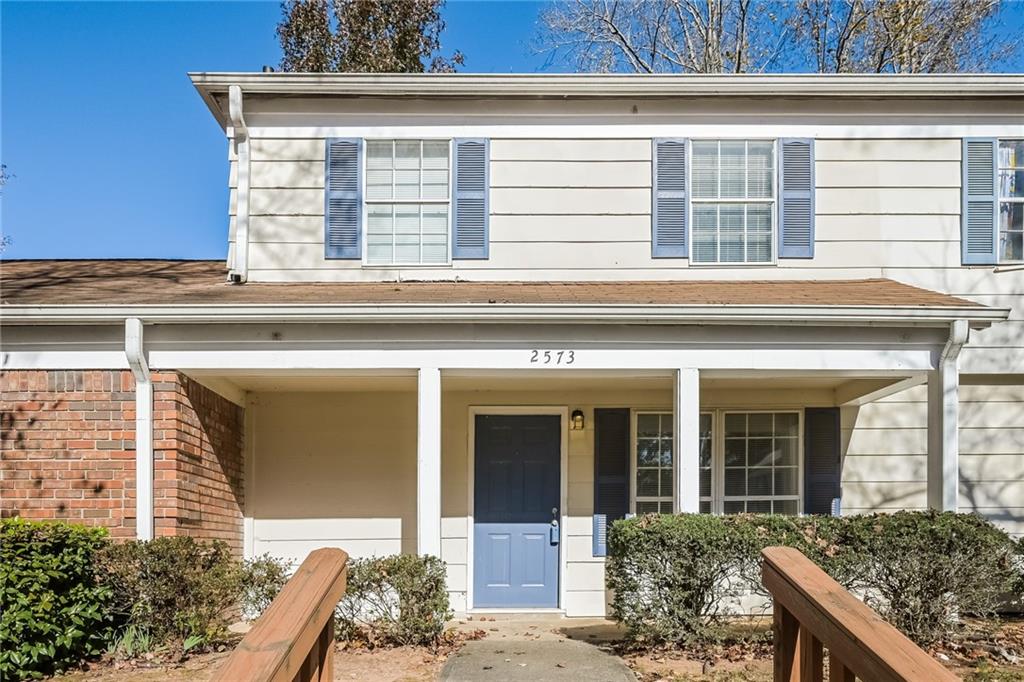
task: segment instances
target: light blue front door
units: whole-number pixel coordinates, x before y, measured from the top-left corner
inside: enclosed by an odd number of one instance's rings
[[[552,415],[477,415],[475,419],[474,543],[474,608],[505,607],[520,608],[557,607],[558,603],[560,467],[560,417]]]

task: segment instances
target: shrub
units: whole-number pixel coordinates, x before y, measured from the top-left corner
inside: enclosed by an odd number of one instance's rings
[[[863,593],[866,601],[901,631],[922,645],[956,633],[960,614],[991,615],[1020,577],[1017,549],[1007,535],[977,515],[930,512],[901,512],[847,517],[792,517],[757,515],[715,516],[704,515],[648,516],[614,523],[609,536],[610,558],[606,566],[607,585],[613,590],[612,615],[626,626],[631,643],[645,645],[711,642],[720,636],[725,609],[744,593],[767,595],[760,583],[760,549],[778,544],[797,548],[844,586]]]
[[[119,623],[133,627],[132,639],[166,647],[184,653],[187,649],[215,642],[224,637],[229,618],[237,603],[241,580],[240,564],[231,555],[226,545],[218,541],[207,543],[188,537],[165,537],[146,542],[135,541],[108,545],[97,557],[99,574],[112,593],[112,609]]]
[[[111,623],[106,610],[110,597],[110,590],[97,584],[93,568],[93,556],[105,542],[106,530],[99,528],[90,528],[57,522],[30,522],[15,518],[0,520],[0,679],[21,679],[46,675],[72,667],[83,658],[102,653],[109,635]]]
[[[351,561],[349,565],[346,593],[336,612],[337,638],[345,640],[362,640],[372,647],[385,646],[416,645],[436,647],[444,631],[445,623],[452,617],[445,581],[446,572],[444,563],[434,556],[395,555]]]
[[[293,563],[287,560],[276,558],[267,553],[258,557],[245,561],[242,567],[240,604],[243,617],[249,620],[255,620],[266,610],[287,582],[292,571]]]

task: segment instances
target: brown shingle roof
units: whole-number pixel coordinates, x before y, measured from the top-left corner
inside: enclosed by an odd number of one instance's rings
[[[766,281],[484,282],[428,282],[268,283],[226,284],[227,271],[222,261],[142,260],[36,260],[0,262],[0,302],[7,305],[65,305],[103,304],[110,305],[271,304],[433,304],[486,303],[510,304],[739,305],[954,307],[982,307],[974,302],[884,279],[805,281]]]

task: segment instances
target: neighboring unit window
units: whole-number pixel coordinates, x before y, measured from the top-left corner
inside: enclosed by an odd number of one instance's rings
[[[673,421],[671,412],[659,413],[638,413],[636,419],[636,461],[634,490],[636,491],[634,509],[636,514],[655,513],[673,513]],[[699,459],[700,513],[712,513],[712,414],[700,414]]]
[[[1000,262],[1015,262],[1024,261],[1024,140],[1000,140],[998,153],[999,217],[998,253]]]
[[[724,415],[724,441],[723,512],[727,514],[748,512],[755,513],[797,514],[799,510],[799,415],[795,412],[764,413],[760,412],[740,413],[727,411]]]
[[[636,451],[635,510],[636,514],[655,513],[673,513],[673,454],[673,420],[672,413],[638,413],[636,419]]]
[[[366,198],[367,226],[366,263],[372,265],[417,265],[446,264],[449,260],[449,234],[450,176],[449,167],[450,143],[446,140],[366,140]]]
[[[775,158],[773,141],[737,141],[733,140],[705,141],[694,140],[691,144],[692,163],[692,263],[769,263],[773,261]]]

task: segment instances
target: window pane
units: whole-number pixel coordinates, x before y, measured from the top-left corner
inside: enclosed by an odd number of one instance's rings
[[[640,438],[637,442],[637,466],[645,467],[650,467],[657,466],[660,455],[658,441],[655,439]]]
[[[1024,233],[1017,232],[1001,233],[1000,240],[1000,250],[999,259],[1005,261],[1014,261],[1024,259]]]
[[[740,438],[736,439],[730,438],[725,438],[725,466],[746,466],[746,449],[747,443],[745,439]]]
[[[720,146],[719,162],[720,166],[720,198],[746,198],[746,143],[742,141],[721,141]]]
[[[999,143],[999,165],[1001,168],[1024,167],[1024,140],[1001,140]]]
[[[723,507],[724,514],[734,514],[743,513],[745,510],[745,502],[741,501],[725,501]]]
[[[779,438],[775,440],[775,464],[778,466],[789,466],[797,464],[798,454],[798,442],[796,438]]]
[[[636,501],[636,513],[641,514],[660,513],[660,506],[658,502]]]
[[[725,496],[741,496],[746,495],[746,470],[741,468],[726,468],[724,478]]]
[[[718,148],[717,142],[697,141],[691,143],[693,197],[698,198],[718,198],[717,164]]]
[[[754,496],[764,496],[773,495],[772,491],[773,481],[771,468],[754,468],[748,470],[747,495]]]
[[[389,141],[367,141],[366,146],[366,188],[367,198],[371,200],[378,199],[392,199],[392,155],[393,143]]]
[[[699,474],[700,480],[700,497],[711,497],[711,469],[701,469]]]
[[[719,232],[720,244],[719,261],[724,262],[744,262],[745,258],[744,242],[745,232],[745,207],[741,204],[720,204],[719,209]]]
[[[669,433],[667,436],[660,441],[660,465],[664,467],[671,467],[673,463],[673,457],[672,448],[673,442]]]
[[[673,497],[673,487],[672,483],[673,473],[671,469],[662,469],[660,472],[660,496],[665,497]]]
[[[1000,202],[1000,219],[999,217],[1000,230],[1005,231],[1020,231],[1024,230],[1024,202]]]
[[[752,437],[757,436],[767,436],[769,437],[773,435],[773,415],[769,413],[753,413],[748,415],[748,435]]]
[[[793,467],[791,468],[775,468],[774,473],[775,478],[774,485],[774,495],[798,495],[797,469]]]
[[[711,501],[701,501],[699,505],[699,512],[703,514],[711,514]]]
[[[772,502],[767,500],[760,500],[756,501],[747,501],[747,513],[766,514],[771,513],[772,509]]]
[[[742,437],[746,436],[746,431],[747,415],[740,413],[730,413],[725,415],[725,437],[736,436]]]
[[[770,466],[773,459],[773,442],[771,438],[753,438],[748,441],[748,466]]]
[[[775,500],[773,503],[773,511],[775,514],[794,515],[798,514],[798,500]]]
[[[718,258],[717,247],[717,214],[718,210],[716,205],[698,205],[693,206],[693,257],[696,262],[717,262]]]
[[[659,494],[659,471],[656,469],[637,469],[637,478],[636,497],[657,497]]]
[[[1003,198],[1019,198],[1024,197],[1024,170],[1003,170],[999,172],[999,178],[1000,196]]]
[[[658,414],[639,414],[637,417],[637,433],[638,437],[643,438],[658,437],[660,433],[660,420]]]
[[[794,413],[780,413],[775,415],[775,434],[778,436],[787,436],[796,437],[799,435],[798,428],[798,415]]]

